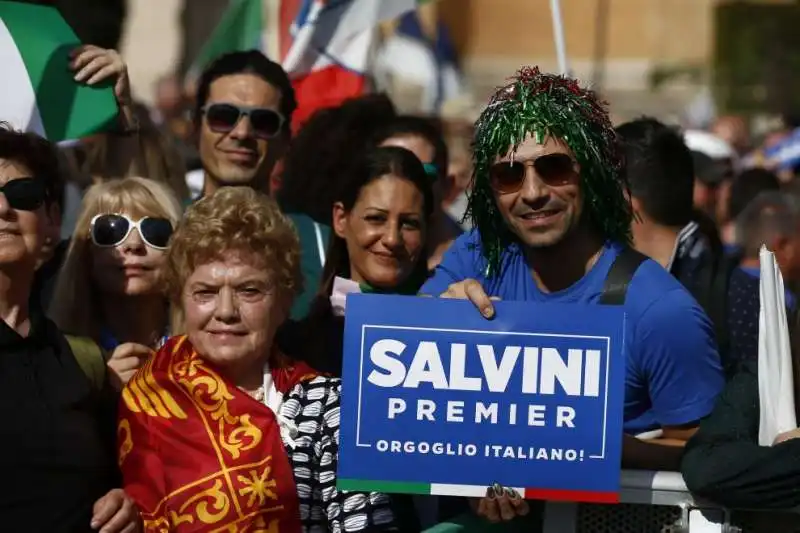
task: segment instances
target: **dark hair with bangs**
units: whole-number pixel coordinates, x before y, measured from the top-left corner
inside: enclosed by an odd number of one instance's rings
[[[49,208],[53,203],[63,210],[64,194],[65,185],[62,167],[57,148],[54,144],[34,133],[16,131],[10,124],[0,121],[0,158],[25,166],[32,176],[42,181],[45,188],[45,203]]]

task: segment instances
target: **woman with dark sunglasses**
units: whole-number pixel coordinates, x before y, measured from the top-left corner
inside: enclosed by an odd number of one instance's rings
[[[45,241],[58,217],[59,164],[55,146],[34,134],[16,132],[0,122],[0,416],[5,422],[0,430],[0,470],[14,482],[0,489],[0,513],[3,531],[60,531],[87,532],[102,529],[109,532],[138,531],[138,510],[121,489],[115,489],[117,470],[113,457],[115,434],[114,413],[117,397],[107,392],[102,383],[90,383],[71,338],[65,337],[32,298],[35,268],[42,261]]]
[[[87,191],[68,252],[58,280],[51,308],[51,316],[62,330],[70,334],[93,338],[110,357],[108,365],[117,386],[123,385],[155,348],[160,346],[169,329],[169,308],[160,286],[160,272],[164,264],[167,245],[181,212],[179,202],[165,185],[145,178],[127,178],[96,185]]]

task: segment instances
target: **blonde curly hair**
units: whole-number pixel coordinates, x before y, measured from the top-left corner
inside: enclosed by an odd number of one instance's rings
[[[299,239],[292,223],[281,212],[276,202],[271,198],[248,187],[224,187],[192,205],[186,212],[170,242],[164,276],[168,296],[176,307],[181,307],[181,296],[185,283],[198,266],[224,258],[232,252],[246,252],[258,259],[259,265],[269,271],[276,286],[292,299],[302,288],[302,278],[300,264],[301,253]]]

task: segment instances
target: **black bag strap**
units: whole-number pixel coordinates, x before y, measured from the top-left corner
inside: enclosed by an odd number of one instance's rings
[[[625,247],[619,253],[611,267],[605,280],[603,289],[599,303],[606,305],[624,305],[629,284],[639,267],[648,257],[629,247]]]
[[[92,338],[84,337],[65,335],[66,340],[77,362],[89,380],[94,390],[102,391],[106,377],[106,362],[101,348]]]

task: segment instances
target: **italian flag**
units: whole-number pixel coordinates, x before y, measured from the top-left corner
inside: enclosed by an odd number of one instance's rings
[[[417,8],[422,2],[414,0],[304,0],[292,25],[292,42],[283,61],[284,68],[293,80],[298,102],[296,124],[300,124],[319,108],[335,106],[347,99],[366,92],[370,58],[376,38],[377,27],[380,23],[397,18]]]
[[[2,76],[0,87],[0,120],[19,130],[36,133],[54,142],[77,139],[103,130],[117,119],[118,110],[112,87],[94,88],[75,82],[69,67],[69,53],[81,44],[74,33],[55,8],[0,0],[0,69]]]
[[[189,79],[194,80],[198,78],[202,71],[206,67],[217,58],[227,53],[255,49],[259,49],[263,51],[262,38],[264,15],[262,11],[262,0],[232,0],[210,37],[206,42],[195,59],[187,75]]]
[[[421,494],[425,495],[446,496],[457,496],[477,498],[485,497],[488,485],[465,485],[388,482],[365,480],[337,479],[337,487],[341,490],[371,492]],[[566,501],[570,502],[619,503],[619,494],[615,492],[598,492],[511,487],[526,500]]]
[[[293,82],[298,102],[298,108],[293,121],[295,129],[317,109],[334,106],[349,98],[358,96],[366,92],[370,55],[374,47],[377,28],[380,23],[397,18],[431,0],[280,0],[272,12],[264,14],[261,0],[234,0],[190,71],[195,76],[213,59],[227,52],[260,48],[266,52],[263,40],[265,23],[277,44],[272,54],[273,58],[278,56]]]

